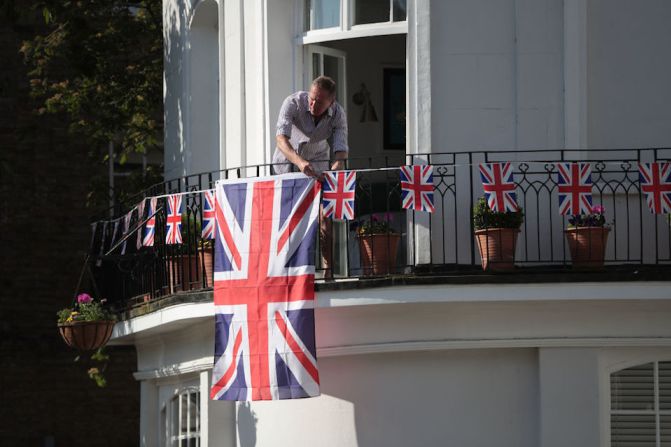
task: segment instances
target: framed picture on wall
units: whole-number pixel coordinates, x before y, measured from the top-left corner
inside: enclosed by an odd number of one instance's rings
[[[383,68],[383,146],[385,150],[404,150],[406,146],[406,73],[405,68]]]

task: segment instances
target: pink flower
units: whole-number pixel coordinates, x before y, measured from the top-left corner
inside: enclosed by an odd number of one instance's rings
[[[80,304],[86,304],[92,302],[93,299],[92,298],[89,294],[85,293],[82,293],[77,296],[77,302]]]
[[[604,214],[605,210],[605,208],[601,205],[597,205],[592,208],[592,213],[597,214]]]

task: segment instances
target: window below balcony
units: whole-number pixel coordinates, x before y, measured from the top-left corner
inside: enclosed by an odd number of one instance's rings
[[[181,391],[171,399],[161,412],[161,416],[162,420],[161,424],[165,431],[165,442],[162,444],[170,447],[200,447],[200,393],[198,389],[194,387],[190,387]]]
[[[611,447],[656,446],[671,446],[671,361],[648,363],[621,370],[611,374],[610,383],[611,393],[611,414],[610,421]]]

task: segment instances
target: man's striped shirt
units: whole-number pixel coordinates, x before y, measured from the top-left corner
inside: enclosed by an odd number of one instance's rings
[[[315,170],[321,172],[329,169],[330,147],[334,152],[348,151],[347,138],[347,119],[343,108],[337,102],[333,103],[326,113],[316,125],[309,110],[308,97],[308,92],[301,91],[288,96],[283,103],[278,118],[276,135],[284,135],[288,137],[291,145],[303,159],[311,162]],[[295,168],[284,156],[277,147],[273,155],[274,173],[279,174],[290,172]]]

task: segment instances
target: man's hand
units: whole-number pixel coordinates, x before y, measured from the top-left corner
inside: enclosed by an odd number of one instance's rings
[[[344,160],[337,160],[335,161],[334,161],[331,167],[331,169],[332,171],[345,169],[344,168],[345,165]]]
[[[319,178],[316,174],[316,173],[310,162],[309,162],[305,160],[301,159],[296,164],[300,171],[307,176],[315,178]]]
[[[337,151],[339,152],[335,152],[335,157],[336,159],[331,166],[331,170],[333,171],[337,170],[341,170],[345,168],[345,162],[349,153],[346,151]]]

